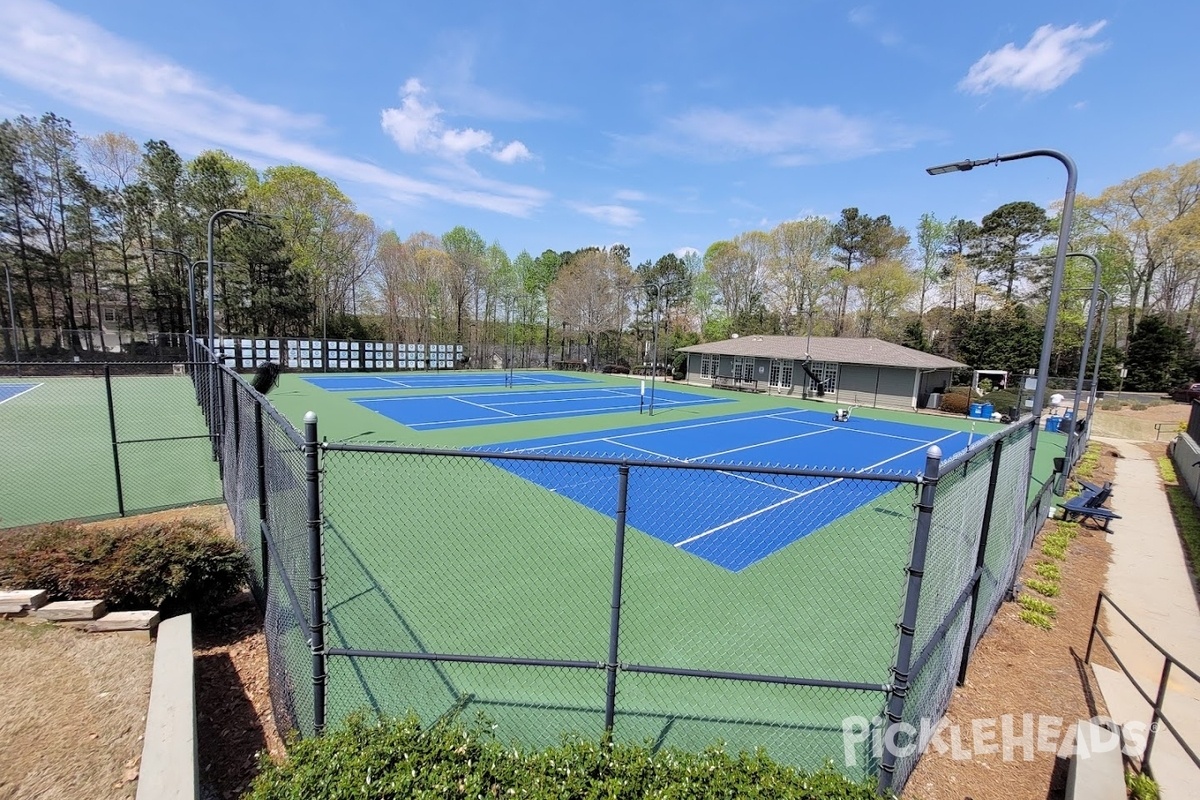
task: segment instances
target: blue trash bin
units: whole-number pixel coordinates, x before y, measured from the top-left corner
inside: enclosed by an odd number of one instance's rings
[[[982,406],[982,418],[990,420],[994,411],[994,407],[992,403],[983,403]]]
[[[1063,422],[1069,422],[1073,420],[1073,416],[1074,412],[1072,408],[1064,411],[1062,418]]]
[[[969,406],[969,411],[968,416],[972,418],[981,418],[983,405],[978,403],[971,403]]]
[[[1060,417],[1055,416],[1051,416],[1046,419],[1045,426],[1045,432],[1059,432],[1060,421]]]

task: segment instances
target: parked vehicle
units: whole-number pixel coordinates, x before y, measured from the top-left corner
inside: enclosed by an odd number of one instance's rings
[[[1170,390],[1169,394],[1174,401],[1179,402],[1190,402],[1200,400],[1200,383],[1191,383],[1191,384]]]

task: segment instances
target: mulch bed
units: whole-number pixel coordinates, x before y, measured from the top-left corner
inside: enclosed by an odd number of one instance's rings
[[[1068,762],[1064,757],[1073,741],[1073,723],[1107,713],[1091,672],[1084,660],[1098,592],[1103,588],[1112,549],[1104,532],[1086,524],[1077,526],[1078,533],[1062,563],[1061,594],[1049,600],[1056,609],[1054,629],[1046,631],[1020,620],[1018,603],[1004,603],[975,651],[964,687],[956,689],[946,715],[949,723],[959,726],[963,744],[958,754],[928,749],[908,782],[904,797],[925,800],[1019,800],[1023,798],[1061,798],[1065,790]],[[972,720],[994,720],[992,744],[1001,742],[1002,715],[1011,715],[1013,733],[1019,737],[1025,730],[1023,716],[1033,715],[1033,747],[1017,747],[1009,753],[977,753],[974,744]],[[1113,479],[1117,454],[1113,448],[1101,445],[1101,460],[1091,479],[1095,484]],[[1057,751],[1041,751],[1037,745],[1037,723],[1061,720],[1061,724],[1046,730]],[[1042,558],[1037,544],[1020,572],[1020,583],[1038,577],[1033,568]],[[1048,520],[1041,535],[1048,533],[1056,523]]]

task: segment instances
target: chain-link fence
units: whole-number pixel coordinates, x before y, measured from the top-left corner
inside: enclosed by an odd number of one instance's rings
[[[219,500],[222,494],[209,429],[194,400],[194,387],[187,374],[198,365],[182,362],[28,362],[0,362],[0,446],[5,454],[0,471],[0,528],[71,519],[92,519]]]
[[[503,738],[532,746],[555,744],[568,732],[693,749],[721,742],[733,750],[765,747],[776,759],[808,768],[836,760],[852,776],[877,776],[882,787],[901,788],[921,753],[921,732],[937,724],[983,632],[1006,595],[1051,499],[1044,489],[1024,509],[1033,420],[1013,425],[947,460],[931,451],[922,474],[894,474],[485,451],[457,451],[321,442],[315,417],[300,432],[230,367],[202,361],[184,366],[192,379],[171,403],[209,426],[193,446],[219,463],[221,490],[253,570],[251,586],[265,612],[272,703],[280,726],[311,736],[354,711],[417,712],[427,719],[482,711]],[[117,387],[112,405],[120,447],[131,447],[120,419],[133,405]]]

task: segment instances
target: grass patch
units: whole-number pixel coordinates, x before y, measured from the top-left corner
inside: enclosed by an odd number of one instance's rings
[[[1054,622],[1047,616],[1038,612],[1027,609],[1022,609],[1018,615],[1021,620],[1043,630],[1052,630]]]
[[[1046,597],[1057,597],[1060,593],[1060,586],[1058,582],[1039,579],[1030,579],[1024,583],[1027,588],[1040,594]]]
[[[1200,514],[1187,488],[1180,484],[1172,462],[1168,457],[1158,459],[1161,475],[1165,485],[1166,494],[1194,581],[1200,583]]]
[[[1037,574],[1044,579],[1057,581],[1061,579],[1061,568],[1056,564],[1048,562],[1044,562],[1036,565],[1034,569]]]
[[[1155,781],[1145,774],[1128,771],[1125,776],[1129,797],[1133,800],[1159,800],[1160,796],[1158,785]]]
[[[1024,609],[1040,614],[1047,617],[1052,617],[1056,616],[1056,609],[1050,602],[1030,595],[1024,594],[1019,597],[1018,602]]]

